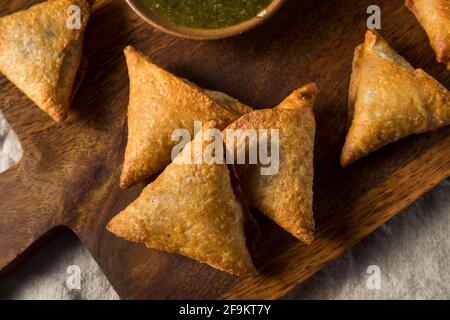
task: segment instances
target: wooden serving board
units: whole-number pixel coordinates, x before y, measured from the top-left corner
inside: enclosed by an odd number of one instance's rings
[[[375,2],[371,0],[289,0],[269,22],[253,31],[227,40],[203,42],[181,40],[157,32],[141,21],[122,0],[98,1],[87,31],[86,54],[89,60],[87,75],[74,100],[72,114],[63,126],[56,125],[5,78],[0,78],[0,108],[23,143],[24,157],[18,164],[0,176],[0,269],[5,273],[43,239],[62,225],[74,231],[90,251],[122,298],[253,298],[279,298],[379,227],[412,202],[450,175],[450,128],[408,138],[385,148],[345,170],[339,167],[338,160],[345,134],[347,94],[354,47],[363,41],[366,25],[366,8]],[[116,238],[104,229],[108,221],[137,197],[145,183],[122,192],[118,186],[127,133],[128,76],[122,49],[130,43],[150,56],[161,66],[204,87],[225,92],[254,107],[274,106],[294,89],[310,81],[316,81],[321,91],[316,110],[318,125],[315,159],[315,215],[317,222],[317,240],[310,246],[303,245],[256,212],[263,234],[255,261],[261,272],[261,276],[242,280],[186,258],[153,250]],[[404,0],[377,0],[382,9],[382,33],[389,42],[414,65],[425,69],[450,89],[450,72],[436,62],[425,34],[413,16],[403,5]],[[40,1],[13,0],[0,2],[0,17],[5,15]]]

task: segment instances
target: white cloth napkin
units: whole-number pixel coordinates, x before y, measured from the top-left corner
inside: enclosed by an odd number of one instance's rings
[[[0,172],[4,171],[18,161],[19,161],[22,156],[22,149],[20,144],[16,135],[10,128],[6,120],[0,112]]]

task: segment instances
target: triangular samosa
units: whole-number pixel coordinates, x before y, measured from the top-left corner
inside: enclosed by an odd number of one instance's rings
[[[39,108],[48,113],[53,120],[59,123],[63,122],[67,115],[82,58],[84,33],[90,14],[90,4],[85,0],[49,0],[25,10],[0,18],[0,71],[35,103]],[[70,19],[73,8],[73,21]]]
[[[262,174],[261,168],[268,166],[259,160],[254,165],[247,159],[246,164],[239,164],[235,166],[240,179],[243,192],[247,198],[250,205],[262,212],[284,229],[306,244],[310,244],[314,238],[313,199],[313,179],[314,173],[313,162],[315,131],[315,118],[313,109],[318,90],[315,84],[309,84],[295,91],[274,109],[255,110],[243,116],[232,124],[223,132],[228,150],[234,149],[233,155],[235,159],[240,150],[244,150],[248,154],[256,142],[261,149],[260,140],[265,138],[260,134],[257,139],[243,139],[247,133],[246,129],[267,130],[267,148],[273,159],[275,149],[279,150],[279,157],[278,170],[270,174]],[[278,129],[278,143],[273,144],[271,129]],[[239,129],[243,135],[240,139],[232,136],[233,132],[239,138]],[[272,146],[279,146],[270,150]]]
[[[350,125],[346,141],[341,156],[341,163],[344,167],[382,147],[409,135],[423,133],[450,124],[450,93],[442,85],[421,69],[415,69],[402,57],[392,49],[379,34],[373,31],[367,31],[365,43],[357,47],[353,63],[353,71],[350,87],[348,111],[348,117]]]
[[[427,33],[432,46],[436,53],[438,62],[447,64],[447,68],[450,70],[450,0],[406,0],[406,5],[415,15]]]
[[[162,173],[156,180],[146,187],[138,199],[111,221],[108,226],[108,230],[118,236],[134,242],[144,243],[147,247],[184,255],[224,271],[237,275],[251,275],[257,273],[246,245],[246,238],[244,233],[245,213],[246,207],[238,201],[238,197],[233,189],[229,170],[227,164],[208,164],[203,160],[199,162],[195,162],[199,155],[202,160],[202,152],[208,144],[203,137],[205,130],[212,128],[217,124],[210,120],[197,135]],[[220,140],[222,149],[224,143]]]
[[[235,120],[243,113],[248,112],[250,108],[240,103],[235,103],[227,96],[219,96],[224,102],[223,106],[216,102],[208,95],[218,96],[214,93],[207,93],[188,81],[177,77],[152,63],[148,58],[129,45],[125,50],[130,80],[130,94],[128,110],[128,140],[120,184],[122,188],[131,186],[149,177],[163,168],[171,162],[171,150],[178,143],[171,139],[172,132],[177,129],[188,129],[193,135],[194,121],[206,121],[210,119],[217,119],[218,128],[222,129]]]

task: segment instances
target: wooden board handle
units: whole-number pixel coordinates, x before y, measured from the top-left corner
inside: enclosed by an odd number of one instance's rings
[[[17,258],[28,248],[45,234],[59,224],[59,219],[47,212],[47,204],[44,199],[46,192],[36,184],[32,184],[21,174],[26,166],[25,161],[21,164],[17,165],[0,175],[0,249],[0,270],[12,262]]]

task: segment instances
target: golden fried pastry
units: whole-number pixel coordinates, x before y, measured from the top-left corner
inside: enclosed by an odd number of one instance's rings
[[[346,166],[376,150],[386,145],[409,135],[423,133],[450,124],[450,94],[442,85],[421,69],[415,69],[402,57],[391,48],[380,35],[372,31],[367,31],[365,43],[357,47],[353,63],[353,71],[350,87],[348,111],[348,117],[351,124],[341,156],[341,166]]]
[[[273,109],[255,110],[241,117],[227,128],[223,133],[229,150],[234,147],[235,158],[241,148],[248,153],[254,143],[259,143],[261,135],[256,139],[238,139],[232,136],[230,143],[230,130],[235,131],[241,129],[256,129],[278,129],[279,145],[278,143],[279,155],[278,173],[263,175],[261,168],[267,166],[259,161],[255,164],[250,164],[248,158],[246,164],[236,165],[236,169],[241,182],[241,187],[250,205],[256,208],[266,215],[284,229],[306,244],[310,244],[314,238],[313,199],[313,158],[315,131],[315,119],[313,109],[318,90],[315,84],[310,84],[295,91],[277,107]],[[272,134],[269,134],[268,146],[271,145]]]
[[[204,90],[207,95],[218,104],[223,107],[229,110],[230,112],[235,113],[241,115],[251,112],[253,109],[250,107],[242,103],[236,99],[224,93],[218,91],[208,90]]]
[[[447,68],[450,70],[450,0],[406,0],[406,5],[415,15],[427,33],[429,37],[432,46],[436,53],[438,62],[447,64]]]
[[[210,120],[197,135],[162,173],[154,182],[147,186],[137,200],[112,220],[107,227],[111,232],[130,241],[144,243],[147,247],[184,255],[235,275],[254,275],[256,271],[246,245],[246,240],[244,232],[245,210],[244,206],[238,201],[231,184],[230,173],[226,164],[208,164],[202,160],[199,164],[194,164],[195,159],[203,150],[192,146],[199,142],[205,148],[208,144],[202,140],[204,131],[218,125]]]
[[[84,32],[90,15],[90,6],[86,0],[50,0],[41,4],[36,5],[27,10],[15,13],[0,19],[0,71],[35,103],[39,108],[48,113],[53,120],[59,123],[63,122],[67,115],[73,92],[76,78],[82,58]],[[70,17],[68,13],[71,6],[76,6],[80,9],[79,24],[75,21],[74,28],[68,22]]]
[[[147,57],[130,46],[125,49],[130,79],[130,96],[128,110],[128,142],[120,184],[121,188],[127,188],[145,179],[162,169],[171,162],[171,150],[178,143],[171,140],[171,134],[176,129],[188,129],[193,135],[194,121],[206,121],[210,119],[217,119],[218,127],[222,129],[235,120],[243,113],[248,111],[249,107],[231,100],[225,96],[219,96],[226,103],[222,106],[216,102],[204,91],[188,81],[177,77],[153,64]]]

